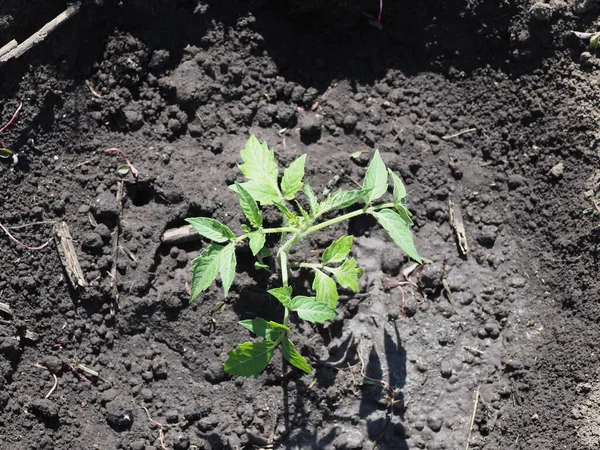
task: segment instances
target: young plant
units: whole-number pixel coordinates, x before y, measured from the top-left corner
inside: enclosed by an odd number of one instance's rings
[[[111,148],[104,151],[108,153],[115,153],[120,155],[124,160],[125,164],[119,166],[116,170],[118,174],[122,176],[126,176],[130,171],[135,179],[137,179],[139,175],[139,171],[135,167],[129,160],[123,150],[119,148]]]
[[[258,375],[265,369],[278,347],[289,364],[309,374],[312,372],[309,364],[299,353],[290,339],[290,314],[294,313],[301,319],[314,323],[322,323],[335,318],[340,288],[358,292],[362,269],[358,267],[355,258],[349,256],[354,238],[351,234],[341,236],[325,249],[319,261],[291,261],[290,256],[293,249],[310,235],[349,219],[363,215],[371,215],[386,230],[392,239],[410,258],[421,263],[410,232],[412,224],[411,214],[405,206],[406,190],[400,178],[385,165],[378,151],[375,152],[366,172],[361,188],[357,190],[339,190],[319,200],[308,182],[303,181],[307,155],[300,156],[285,169],[281,178],[273,151],[268,148],[266,142],[261,143],[252,135],[241,152],[242,163],[239,168],[248,181],[230,186],[238,195],[241,208],[249,224],[242,225],[243,233],[238,236],[230,228],[211,218],[203,217],[186,219],[199,234],[213,242],[192,263],[191,302],[220,276],[225,297],[231,288],[236,272],[236,248],[246,242],[257,261],[256,268],[268,268],[262,258],[274,253],[281,285],[267,291],[283,305],[283,320],[279,323],[258,317],[238,322],[242,326],[264,340],[257,342],[244,342],[229,353],[223,369],[228,373],[245,377]],[[312,289],[315,295],[296,295],[288,280],[292,269],[308,269],[313,275]],[[274,207],[282,214],[282,227],[264,228],[261,207]],[[266,237],[271,234],[281,235],[279,247],[272,253],[265,247]],[[383,202],[378,201],[388,192],[388,181],[392,186],[392,201]],[[300,191],[305,195],[304,206],[295,198]],[[342,211],[358,204],[361,206],[349,212]]]
[[[589,47],[592,51],[594,48],[595,50],[598,45],[600,37],[600,32],[589,33],[585,32],[572,31],[573,34],[580,39],[589,40]]]

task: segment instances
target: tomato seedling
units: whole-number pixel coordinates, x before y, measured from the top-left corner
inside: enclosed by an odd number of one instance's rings
[[[285,169],[280,180],[280,169],[275,160],[274,153],[265,142],[261,143],[252,135],[241,152],[242,163],[239,168],[248,181],[230,186],[238,195],[241,208],[248,223],[242,226],[243,232],[238,236],[230,228],[214,219],[205,217],[186,219],[199,234],[213,242],[192,262],[191,302],[219,276],[226,297],[231,287],[236,273],[236,248],[247,242],[252,253],[257,259],[256,268],[268,268],[263,258],[274,255],[281,285],[267,291],[283,305],[283,319],[281,323],[259,318],[242,320],[239,324],[261,338],[261,342],[244,342],[229,353],[223,369],[230,374],[246,377],[258,375],[266,368],[278,347],[289,364],[309,374],[313,371],[305,358],[299,353],[290,339],[290,314],[294,313],[301,319],[315,323],[323,323],[335,318],[340,288],[359,292],[359,277],[364,273],[350,253],[354,238],[350,235],[342,235],[326,248],[318,261],[295,261],[290,258],[292,250],[312,234],[349,219],[363,215],[371,215],[384,228],[397,246],[412,259],[421,264],[410,230],[413,224],[410,213],[406,206],[406,190],[400,178],[386,166],[377,150],[372,157],[360,189],[354,190],[338,190],[319,200],[308,182],[303,181],[307,154],[300,156]],[[289,281],[293,269],[306,269],[313,273],[312,289],[315,295],[295,295]],[[282,227],[264,228],[261,208],[275,207],[282,215]],[[270,234],[281,235],[280,245],[272,252],[266,246],[266,237]],[[392,201],[383,202],[378,201],[387,193],[389,181],[392,186]],[[295,198],[302,189],[305,199],[304,206]],[[362,205],[348,213],[342,211],[358,204]]]

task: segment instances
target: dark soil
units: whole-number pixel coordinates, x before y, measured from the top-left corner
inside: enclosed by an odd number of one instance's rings
[[[40,251],[26,251],[1,233],[0,302],[9,305],[13,315],[0,312],[0,449],[374,449],[489,449],[596,449],[600,447],[599,292],[599,214],[592,204],[600,189],[598,150],[598,62],[570,32],[599,30],[596,1],[458,1],[384,2],[382,30],[368,22],[379,13],[379,2],[128,0],[85,1],[80,13],[24,56],[1,66],[2,124],[24,103],[17,121],[1,135],[2,145],[21,153],[18,166],[0,165],[1,224],[27,245],[38,246],[52,238],[54,221],[68,223],[89,288],[73,289],[61,265],[55,241]],[[320,192],[333,179],[343,188],[362,178],[373,148],[404,178],[416,224],[414,230],[420,255],[429,260],[413,286],[395,286],[409,263],[374,223],[358,219],[306,242],[306,250],[322,249],[342,231],[356,234],[355,257],[365,270],[359,295],[347,295],[339,306],[340,318],[324,326],[293,323],[296,346],[316,370],[311,377],[274,361],[260,377],[245,380],[228,376],[221,368],[228,351],[251,336],[235,323],[257,314],[280,314],[265,292],[269,279],[253,270],[249,251],[240,249],[238,276],[223,307],[221,286],[213,286],[190,306],[186,287],[190,262],[207,243],[198,241],[172,246],[161,244],[162,233],[195,216],[212,216],[239,231],[242,218],[235,193],[225,187],[238,178],[239,151],[251,133],[268,142],[283,165],[308,152],[307,176]],[[0,6],[0,47],[14,38],[21,42],[67,7],[65,1],[4,0]],[[449,199],[462,210],[470,249],[462,258],[448,216]],[[122,161],[104,149],[122,147],[141,174],[137,180],[115,174]],[[368,376],[389,383],[396,395],[362,383],[360,356]],[[126,191],[121,204],[116,197],[122,181]],[[356,160],[349,156],[360,149],[368,151]]]

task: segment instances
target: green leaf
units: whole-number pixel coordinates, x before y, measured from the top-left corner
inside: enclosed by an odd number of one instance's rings
[[[315,193],[309,183],[305,181],[304,186],[304,192],[308,200],[309,204],[310,213],[312,217],[316,217],[319,211],[319,203]]]
[[[191,218],[184,219],[189,223],[190,223],[199,234],[204,237],[219,243],[222,243],[236,238],[235,234],[226,226],[214,219],[203,217]]]
[[[292,213],[287,206],[281,203],[277,202],[273,202],[273,205],[286,217],[290,224],[290,225],[297,224],[299,221],[299,217]]]
[[[312,370],[310,366],[304,357],[298,352],[293,344],[287,337],[283,337],[281,350],[284,357],[290,364],[308,374],[312,374]]]
[[[259,183],[253,180],[241,183],[237,183],[240,185],[259,203],[263,205],[269,205],[276,201],[280,201],[281,199],[279,192],[269,185]],[[235,185],[228,186],[233,190],[236,190]]]
[[[297,296],[291,300],[289,307],[292,311],[296,311],[299,317],[307,321],[312,322],[324,323],[325,321],[330,320],[336,317],[337,313],[336,311],[325,304],[317,302],[315,297]]]
[[[321,215],[327,212],[334,210],[346,208],[367,197],[369,194],[369,190],[353,190],[349,191],[337,191],[333,194],[328,196],[321,204],[319,208],[318,215]]]
[[[404,205],[400,204],[395,204],[395,208],[398,213],[407,225],[409,227],[413,227],[414,223],[412,219],[412,214]]]
[[[365,201],[368,204],[381,197],[387,190],[387,184],[388,174],[387,169],[380,155],[378,150],[376,150],[366,172],[362,187],[365,190],[371,189],[371,192],[366,196]]]
[[[339,297],[335,281],[330,277],[319,270],[315,268],[315,277],[311,288],[316,292],[316,301],[319,302],[324,303],[332,309],[336,308]]]
[[[298,201],[295,201],[297,207],[301,213],[302,216],[305,221],[305,222],[309,222],[311,219],[310,215],[308,214],[300,204]]]
[[[324,252],[322,256],[322,260],[323,264],[334,263],[338,263],[343,261],[349,253],[351,249],[353,242],[354,236],[342,236],[332,243]]]
[[[388,172],[393,184],[393,193],[394,203],[401,204],[405,199],[407,194],[406,189],[402,181],[392,170],[388,168]]]
[[[343,263],[340,267],[334,268],[325,268],[334,275],[339,285],[346,289],[350,289],[354,292],[359,292],[360,289],[359,284],[359,278],[364,271],[356,266],[356,261],[354,258],[350,258]]]
[[[211,244],[202,254],[193,260],[193,264],[191,268],[192,276],[190,302],[192,302],[199,294],[207,289],[217,277],[219,269],[219,255],[225,247],[217,244]]]
[[[274,351],[278,344],[277,342],[267,341],[255,343],[250,341],[239,345],[237,349],[233,350],[228,353],[228,358],[224,365],[224,370],[228,373],[234,375],[239,375],[245,378],[260,374],[266,367],[272,358]]]
[[[260,143],[256,137],[252,135],[246,143],[245,147],[241,151],[241,157],[244,163],[239,166],[240,171],[251,181],[243,184],[245,188],[253,197],[257,201],[264,204],[270,204],[274,200],[282,198],[278,185],[278,175],[279,169],[275,161],[274,152],[268,149],[266,142]],[[259,196],[255,196],[258,192]]]
[[[5,159],[12,159],[13,157],[13,153],[10,149],[4,148],[0,148],[0,158]]]
[[[304,176],[305,166],[307,156],[305,153],[292,162],[288,168],[284,170],[284,172],[281,183],[281,189],[286,200],[290,200],[294,199],[296,193],[302,188],[303,184],[302,180]]]
[[[421,264],[422,262],[415,247],[409,227],[403,218],[396,212],[390,209],[384,209],[377,211],[371,213],[379,223],[388,233],[397,246],[412,259]]]
[[[249,233],[249,245],[252,252],[255,257],[264,246],[266,241],[266,237],[264,232],[260,228],[259,230]]]
[[[269,265],[261,262],[254,262],[254,268],[257,270],[270,270],[270,269]]]
[[[219,270],[223,288],[225,297],[227,295],[235,277],[236,269],[236,265],[235,244],[231,243],[222,250],[219,255]]]
[[[125,165],[120,165],[116,170],[119,175],[123,176],[127,175],[130,171],[130,166],[127,164],[123,164]]]
[[[269,293],[273,296],[285,307],[289,307],[291,299],[292,291],[292,286],[286,286],[284,287],[274,288],[267,291]]]
[[[270,328],[270,329],[275,330],[290,332],[290,328],[284,325],[277,322],[271,321],[269,321],[268,324]]]
[[[249,330],[258,336],[273,341],[277,340],[280,336],[282,331],[289,332],[289,328],[275,322],[269,321],[268,323],[266,320],[259,317],[255,317],[257,318],[251,319],[243,320],[238,323],[245,328]]]
[[[250,194],[244,187],[237,183],[235,183],[235,187],[237,191],[239,197],[240,203],[241,208],[244,214],[252,226],[256,228],[260,228],[263,223],[263,219],[257,204],[253,197]]]
[[[252,232],[252,228],[245,224],[242,224],[241,227],[243,231],[247,233],[251,233]]]

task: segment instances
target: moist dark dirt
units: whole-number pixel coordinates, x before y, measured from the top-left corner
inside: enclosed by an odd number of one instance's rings
[[[0,311],[0,448],[5,449],[401,449],[597,449],[600,444],[600,414],[598,240],[598,105],[598,60],[569,30],[594,31],[600,26],[596,1],[460,1],[384,2],[383,22],[378,25],[379,1],[247,1],[117,1],[85,2],[79,14],[22,57],[1,66],[2,122],[8,121],[21,101],[24,105],[15,123],[1,134],[2,145],[20,154],[18,165],[0,165],[0,224],[30,247],[52,240],[54,223],[64,221],[70,230],[88,287],[76,290],[69,283],[54,241],[39,251],[26,251],[1,233],[0,299],[11,311]],[[245,380],[228,376],[221,367],[230,349],[251,337],[236,321],[260,315],[278,319],[281,313],[265,291],[274,280],[254,270],[249,250],[240,248],[238,274],[227,299],[215,285],[192,304],[188,303],[189,263],[207,244],[200,240],[170,246],[161,242],[164,231],[183,225],[185,217],[210,216],[239,231],[242,219],[235,194],[226,187],[238,178],[239,151],[251,133],[268,142],[282,166],[307,152],[307,176],[320,193],[327,187],[353,188],[362,178],[375,147],[406,183],[417,248],[427,263],[408,285],[403,275],[413,267],[372,221],[356,220],[305,241],[302,254],[309,257],[346,231],[356,235],[355,257],[364,270],[360,294],[343,293],[338,319],[322,327],[294,321],[292,339],[315,370],[309,377],[275,360],[260,377]],[[5,1],[0,6],[0,44],[25,39],[67,7],[64,1]],[[462,256],[449,217],[449,204],[462,213],[469,252]],[[138,180],[115,173],[122,160],[105,149],[121,147],[140,173]],[[364,376],[380,381],[390,389],[364,384]],[[298,286],[310,286],[310,276],[299,272]]]

